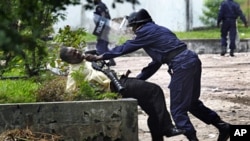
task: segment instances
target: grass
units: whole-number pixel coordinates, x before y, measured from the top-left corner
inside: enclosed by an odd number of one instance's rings
[[[212,28],[196,29],[191,31],[185,32],[174,32],[180,40],[181,39],[220,39],[220,28],[214,27]],[[250,28],[246,28],[242,26],[239,25],[238,30],[240,35],[240,39],[249,39],[250,37]],[[88,34],[90,35],[86,36],[86,41],[88,42],[92,42],[96,41],[96,37],[94,35]],[[122,43],[126,41],[126,39],[121,38],[120,42]]]
[[[176,34],[178,38],[183,39],[220,39],[220,28],[209,28],[207,29],[202,29],[196,30],[185,32],[175,32],[175,34]],[[247,28],[240,26],[239,25],[238,30],[240,35],[240,39],[245,39],[250,38],[250,28]]]
[[[0,103],[18,103],[31,102],[35,102],[36,99],[34,93],[38,88],[38,84],[37,84],[30,80],[1,80],[0,83]]]

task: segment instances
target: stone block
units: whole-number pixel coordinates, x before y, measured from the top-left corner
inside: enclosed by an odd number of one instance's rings
[[[120,99],[118,100],[104,100],[82,101],[52,102],[26,103],[4,104],[0,104],[0,133],[8,130],[17,129],[25,129],[27,128],[35,132],[39,132],[62,135],[64,140],[65,141],[82,141],[86,140],[90,141],[94,140],[109,141],[138,141],[138,122],[137,101],[134,99]]]

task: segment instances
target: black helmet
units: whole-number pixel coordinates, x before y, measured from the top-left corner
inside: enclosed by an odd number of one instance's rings
[[[128,23],[127,27],[131,27],[140,25],[148,22],[152,22],[152,19],[148,12],[144,9],[139,10],[138,12],[134,12],[130,14],[130,15],[126,17],[128,21]]]

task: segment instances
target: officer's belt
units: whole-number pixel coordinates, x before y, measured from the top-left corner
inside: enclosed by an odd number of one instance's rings
[[[172,59],[176,56],[188,48],[186,47],[188,46],[184,45],[182,46],[177,48],[173,50],[168,53],[166,53],[168,54],[164,57],[163,62],[169,64]]]
[[[226,19],[222,19],[225,20],[236,20],[236,18],[224,18]]]

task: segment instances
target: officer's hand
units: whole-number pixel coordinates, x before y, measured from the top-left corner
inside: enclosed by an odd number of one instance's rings
[[[89,54],[85,54],[85,59],[88,61],[95,61],[103,59],[102,58],[102,56],[100,56]]]

